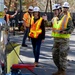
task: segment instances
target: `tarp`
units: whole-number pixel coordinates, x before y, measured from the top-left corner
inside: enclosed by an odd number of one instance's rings
[[[11,66],[14,64],[18,64],[19,61],[17,56],[15,52],[17,52],[18,56],[20,52],[20,45],[16,47],[15,47],[15,51],[14,50],[11,51],[7,56],[7,72],[8,74],[11,70]]]

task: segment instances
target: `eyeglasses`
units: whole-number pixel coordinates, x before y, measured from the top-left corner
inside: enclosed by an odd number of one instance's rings
[[[67,7],[62,7],[65,8],[69,8]]]

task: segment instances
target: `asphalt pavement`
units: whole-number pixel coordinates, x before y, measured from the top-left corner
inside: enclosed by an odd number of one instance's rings
[[[51,36],[51,32],[52,31],[48,30],[46,32],[46,37],[44,41],[45,42],[42,42],[41,50],[40,54],[40,58],[39,63],[40,67],[36,67],[34,68],[34,72],[38,75],[52,75],[52,73],[57,71],[57,69],[53,61],[52,56],[52,50],[51,49],[53,45],[53,38]],[[75,31],[74,31],[71,36],[70,41],[70,50],[68,54],[68,58],[67,65],[68,63],[67,67],[67,71],[66,75],[75,75]],[[21,47],[20,50],[20,56],[21,60],[25,63],[33,64],[34,62],[34,58],[32,49],[31,40],[30,42],[27,38],[26,45],[27,43],[28,47]],[[12,34],[13,33],[9,33],[11,34],[10,39],[10,41],[12,41],[16,42],[20,44],[22,43],[23,35],[23,33],[19,33],[17,31],[14,37]],[[22,71],[23,73],[27,73],[29,75],[34,75],[32,73],[24,69]]]

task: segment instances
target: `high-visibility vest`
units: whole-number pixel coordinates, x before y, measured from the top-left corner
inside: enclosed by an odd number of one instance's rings
[[[72,18],[70,12],[67,12],[67,16],[68,15],[71,20]]]
[[[26,25],[26,27],[29,27],[30,25],[30,21],[31,19],[29,13],[28,12],[24,14],[23,19],[25,21]]]
[[[41,16],[39,20],[37,20],[34,24],[34,17],[32,17],[31,22],[31,26],[30,30],[29,37],[33,38],[37,38],[39,35],[40,34],[42,33],[42,29],[40,28],[43,18]]]
[[[69,15],[64,15],[61,20],[57,21],[57,19],[55,17],[54,20],[52,32],[52,36],[54,37],[65,38],[69,38],[70,36],[70,34],[63,34],[59,32],[62,31],[66,29],[67,27],[68,21],[70,17],[71,19],[71,16]]]

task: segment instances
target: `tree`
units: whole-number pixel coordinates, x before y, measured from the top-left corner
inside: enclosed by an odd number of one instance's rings
[[[26,11],[26,7],[27,9],[30,5],[35,6],[36,6],[36,5],[40,7],[41,11],[45,11],[46,3],[47,5],[47,0],[21,0],[22,2],[22,6],[24,7],[23,11],[25,9]],[[75,8],[75,0],[52,0],[52,4],[56,3],[60,3],[61,5],[66,1],[68,1],[70,4],[70,11],[75,11],[74,6]],[[10,10],[11,8],[11,10],[16,8],[12,8],[15,7],[17,8],[18,7],[20,3],[19,4],[19,0],[11,0]],[[5,0],[5,4],[8,8],[10,0]],[[49,3],[50,4],[48,1],[49,5],[48,3],[48,7],[47,11],[50,11],[49,7],[50,7]]]

